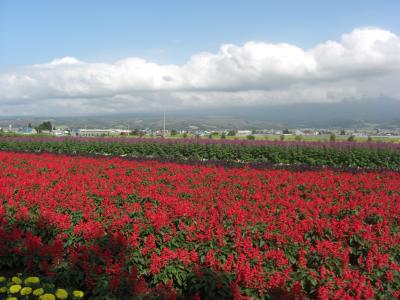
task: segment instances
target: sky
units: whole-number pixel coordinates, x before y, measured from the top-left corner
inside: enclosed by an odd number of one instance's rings
[[[114,1],[88,0],[84,1],[2,0],[0,4],[0,115],[75,115],[179,109],[223,107],[227,105],[245,106],[311,102],[336,102],[348,99],[360,99],[383,96],[400,99],[400,91],[397,82],[400,78],[400,1],[353,0],[349,1],[223,1]]]

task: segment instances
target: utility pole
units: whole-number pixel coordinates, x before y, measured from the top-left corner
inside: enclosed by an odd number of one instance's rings
[[[165,138],[165,112],[164,110],[163,121],[163,138]]]

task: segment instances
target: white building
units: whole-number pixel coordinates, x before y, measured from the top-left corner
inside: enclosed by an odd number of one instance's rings
[[[69,131],[67,130],[59,129],[55,129],[57,130],[53,130],[52,133],[53,135],[60,136],[69,135]]]
[[[80,129],[76,131],[76,135],[81,136],[113,136],[124,135],[128,135],[130,131],[126,129]]]
[[[237,133],[238,136],[247,136],[252,134],[252,131],[248,130],[238,130]]]

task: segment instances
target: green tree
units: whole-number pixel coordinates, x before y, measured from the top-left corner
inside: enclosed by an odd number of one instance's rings
[[[50,121],[45,121],[47,122],[42,122],[39,126],[35,128],[38,132],[46,131],[50,131],[51,132],[53,128],[53,127]]]
[[[135,136],[139,135],[139,130],[136,128],[130,132],[130,135],[134,135]]]
[[[335,133],[331,133],[330,136],[330,141],[332,142],[336,141],[336,134]]]
[[[247,140],[255,140],[255,136],[253,135],[248,135],[247,138]]]
[[[235,136],[236,134],[236,130],[229,130],[228,135],[229,136]]]

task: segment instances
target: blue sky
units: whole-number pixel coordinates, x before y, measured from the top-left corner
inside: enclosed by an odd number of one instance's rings
[[[42,1],[1,0],[0,5],[0,69],[7,69],[17,66],[49,62],[55,58],[70,56],[89,62],[105,62],[110,63],[125,57],[141,57],[159,63],[183,64],[191,55],[203,51],[216,52],[222,43],[242,44],[247,41],[286,42],[306,49],[329,39],[338,40],[342,33],[351,31],[354,27],[377,26],[398,34],[400,30],[400,1],[374,1],[370,0],[332,1],[311,0],[307,1],[236,1],[232,0],[196,1],[109,1],[95,0]]]
[[[384,97],[400,100],[400,1],[354,0],[341,1],[309,0],[297,1],[205,0],[187,1],[55,0],[0,0],[0,115],[76,115],[164,110],[173,109],[220,108],[228,106],[252,106],[301,103],[329,103],[349,100],[380,99]]]

